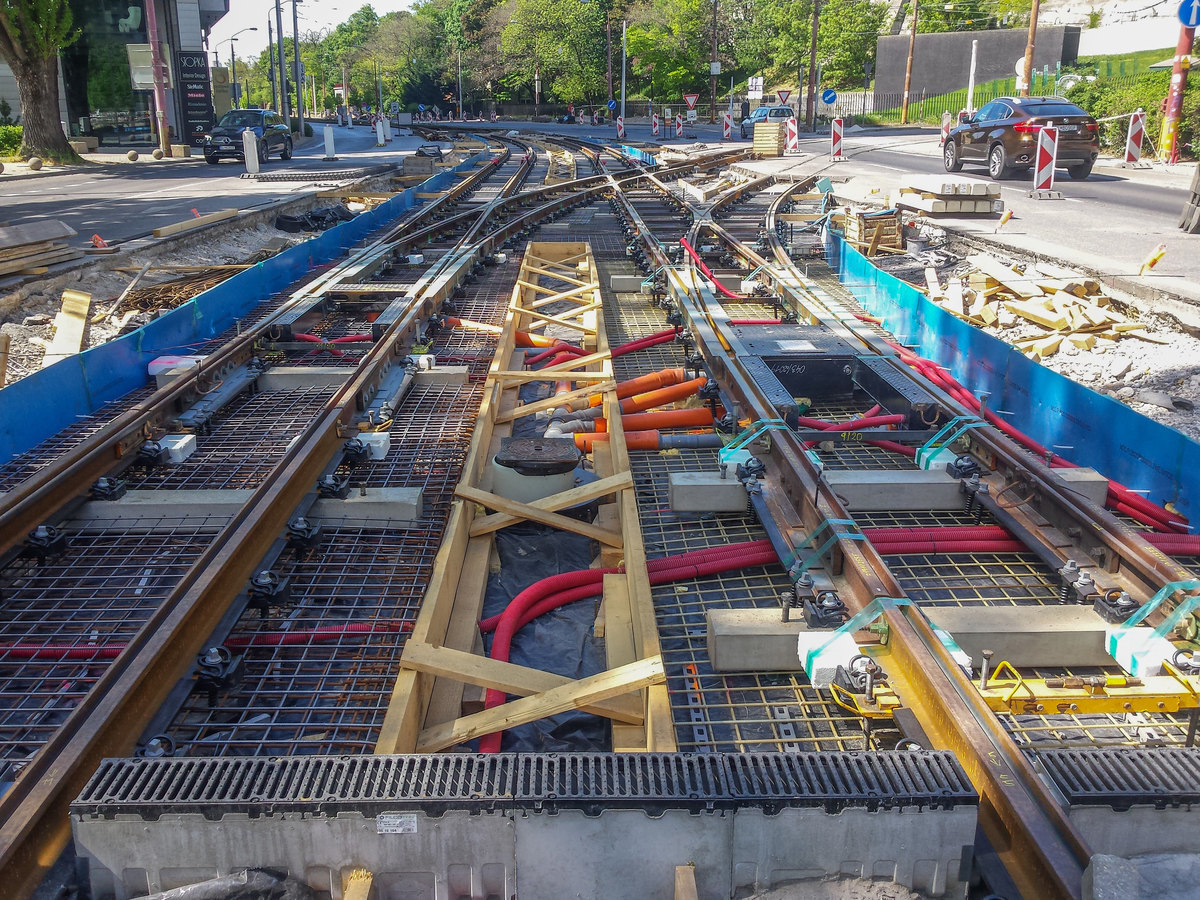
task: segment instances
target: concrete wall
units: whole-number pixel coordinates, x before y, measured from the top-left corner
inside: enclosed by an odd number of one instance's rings
[[[1015,61],[1024,55],[1027,37],[1025,28],[993,31],[918,34],[914,56],[911,91],[918,98],[923,90],[927,96],[965,89],[969,76],[972,40],[979,40],[977,63],[976,84],[1015,76]],[[902,94],[910,37],[905,34],[882,37],[878,40],[875,95]],[[1053,70],[1056,63],[1070,64],[1078,55],[1079,29],[1074,26],[1052,26],[1037,29],[1034,63],[1038,71],[1046,64]]]

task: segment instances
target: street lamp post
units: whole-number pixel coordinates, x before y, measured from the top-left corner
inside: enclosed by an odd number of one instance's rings
[[[275,61],[275,47],[273,38],[271,17],[269,15],[267,20],[268,30],[269,58],[269,70],[270,74],[269,78],[272,88],[272,101],[271,105],[272,109],[278,111],[280,107],[278,99],[278,89],[276,68]]]
[[[301,76],[300,41],[298,27],[298,6],[302,0],[292,0],[293,6],[294,75],[295,83],[297,87],[297,102],[296,111],[298,123],[298,138],[304,138],[304,101],[303,96],[304,92]]]
[[[236,55],[234,45],[239,35],[248,31],[257,31],[257,27],[250,27],[243,29],[224,41],[230,43],[230,52],[232,80],[234,95],[234,108],[243,108],[241,101],[241,93],[238,84],[236,65]]]
[[[281,0],[275,0],[276,32],[278,36],[279,49],[278,58],[278,75],[277,79],[280,93],[280,107],[278,111],[285,119],[290,121],[290,103],[287,90],[284,55],[284,34],[282,21]]]

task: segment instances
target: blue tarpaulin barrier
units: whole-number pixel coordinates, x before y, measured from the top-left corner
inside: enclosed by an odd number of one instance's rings
[[[955,317],[928,300],[919,289],[878,268],[836,234],[826,240],[827,254],[842,283],[855,295],[870,314],[880,318],[899,341],[948,369],[961,383],[976,394],[989,393],[988,407],[1038,442],[1076,464],[1089,467],[1161,504],[1172,502],[1181,514],[1193,520],[1200,497],[1200,443],[1029,359],[1003,341]]]
[[[489,154],[478,154],[454,167],[402,192],[382,204],[235,275],[134,332],[74,355],[0,390],[0,460],[8,460],[96,412],[101,406],[147,384],[147,364],[157,356],[207,352],[206,344],[275,293],[284,290],[314,268],[332,261],[416,205],[415,193],[446,190],[457,181],[454,173],[470,170]]]

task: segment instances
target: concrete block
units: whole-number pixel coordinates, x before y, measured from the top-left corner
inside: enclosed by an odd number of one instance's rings
[[[197,448],[196,436],[192,434],[173,434],[162,437],[160,444],[168,451],[171,462],[176,464],[184,461],[194,454]]]
[[[1053,473],[1063,480],[1073,490],[1079,493],[1090,502],[1099,507],[1104,507],[1106,500],[1110,481],[1100,473],[1091,468],[1072,468],[1055,469]]]
[[[259,391],[280,391],[314,387],[339,387],[354,375],[355,369],[339,367],[300,367],[276,366],[261,374],[257,380]]]
[[[172,158],[191,158],[191,146],[184,144],[172,144],[170,147],[170,154]]]
[[[1140,878],[1137,867],[1132,861],[1119,857],[1096,853],[1091,859],[1082,879],[1082,900],[1136,900],[1140,895]]]
[[[821,631],[801,631],[797,637],[798,658],[813,687],[826,688],[831,684],[839,666],[848,667],[852,659],[861,653],[858,645],[850,634],[825,630]]]
[[[72,140],[68,142],[71,147],[76,153],[81,154],[89,152],[89,147],[87,141],[83,140]]]
[[[614,275],[610,277],[610,289],[615,292],[638,293],[641,291],[641,285],[644,280],[644,276],[638,275]]]
[[[969,657],[971,666],[977,670],[982,664],[982,650],[994,650],[994,664],[1004,659],[1017,667],[1087,667],[1112,666],[1112,659],[1106,645],[1106,633],[1110,627],[1090,606],[1054,605],[1055,606],[927,607],[925,613],[932,623],[948,632]]]
[[[412,175],[416,174],[425,175],[432,175],[434,171],[434,159],[431,157],[424,157],[413,155],[404,156],[403,167],[403,171],[405,175]]]
[[[959,481],[941,470],[828,470],[824,474],[825,480],[846,503],[848,509],[857,512],[889,511],[894,509],[955,510],[962,508],[964,500],[959,488]]]
[[[759,609],[733,609],[711,610],[706,614],[708,656],[714,671],[721,673],[754,671],[795,672],[802,670],[797,652],[798,634],[809,631],[798,609],[792,611],[791,622],[782,623],[779,609]]]
[[[180,377],[185,376],[195,366],[178,366],[159,371],[154,375],[157,388],[162,388]]]
[[[717,472],[678,472],[669,474],[669,506],[675,512],[715,513],[720,512],[745,514],[747,509],[747,494],[744,486],[733,477],[722,478]]]
[[[83,504],[71,518],[82,527],[92,522],[119,523],[122,530],[133,532],[150,532],[191,525],[204,524],[215,528],[223,523],[218,520],[233,517],[249,499],[254,491],[245,489],[202,489],[181,491],[129,490],[121,499],[114,501],[90,501]]]
[[[414,375],[414,385],[431,385],[462,386],[468,384],[469,366],[447,365],[438,365],[431,369],[420,369]]]
[[[98,150],[100,141],[98,137],[89,136],[85,136],[81,139],[85,144],[89,152],[93,152]]]
[[[409,521],[419,518],[423,512],[423,493],[419,488],[369,488],[366,493],[353,493],[344,500],[332,499],[318,499],[309,513],[309,519],[326,520],[334,524],[342,524],[352,527],[365,527],[373,523],[377,524],[384,521]]]

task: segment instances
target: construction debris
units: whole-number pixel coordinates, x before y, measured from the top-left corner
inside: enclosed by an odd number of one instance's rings
[[[274,224],[277,229],[291,233],[322,231],[341,223],[353,219],[355,215],[342,204],[336,204],[331,206],[315,209],[300,215],[294,215],[282,214],[277,217]]]
[[[1111,344],[1124,337],[1135,337],[1155,343],[1169,342],[1150,333],[1143,322],[1134,321],[1113,307],[1113,302],[1099,283],[1048,263],[1027,264],[1024,269],[1007,265],[985,253],[967,256],[968,269],[951,276],[943,288],[936,270],[929,267],[925,272],[927,292],[932,301],[955,316],[981,328],[987,328],[1030,357],[1042,360],[1069,346],[1079,350],[1091,350],[1105,342]]]
[[[868,257],[873,257],[881,251],[904,252],[904,239],[898,212],[892,209],[879,212],[870,212],[850,210],[846,213],[844,221],[844,233],[846,241]]]
[[[931,175],[910,175],[901,182],[898,192],[891,197],[891,204],[898,208],[930,215],[948,215],[975,214],[995,215],[1003,212],[1004,204],[1000,197],[1000,185],[996,182],[966,177]]]

